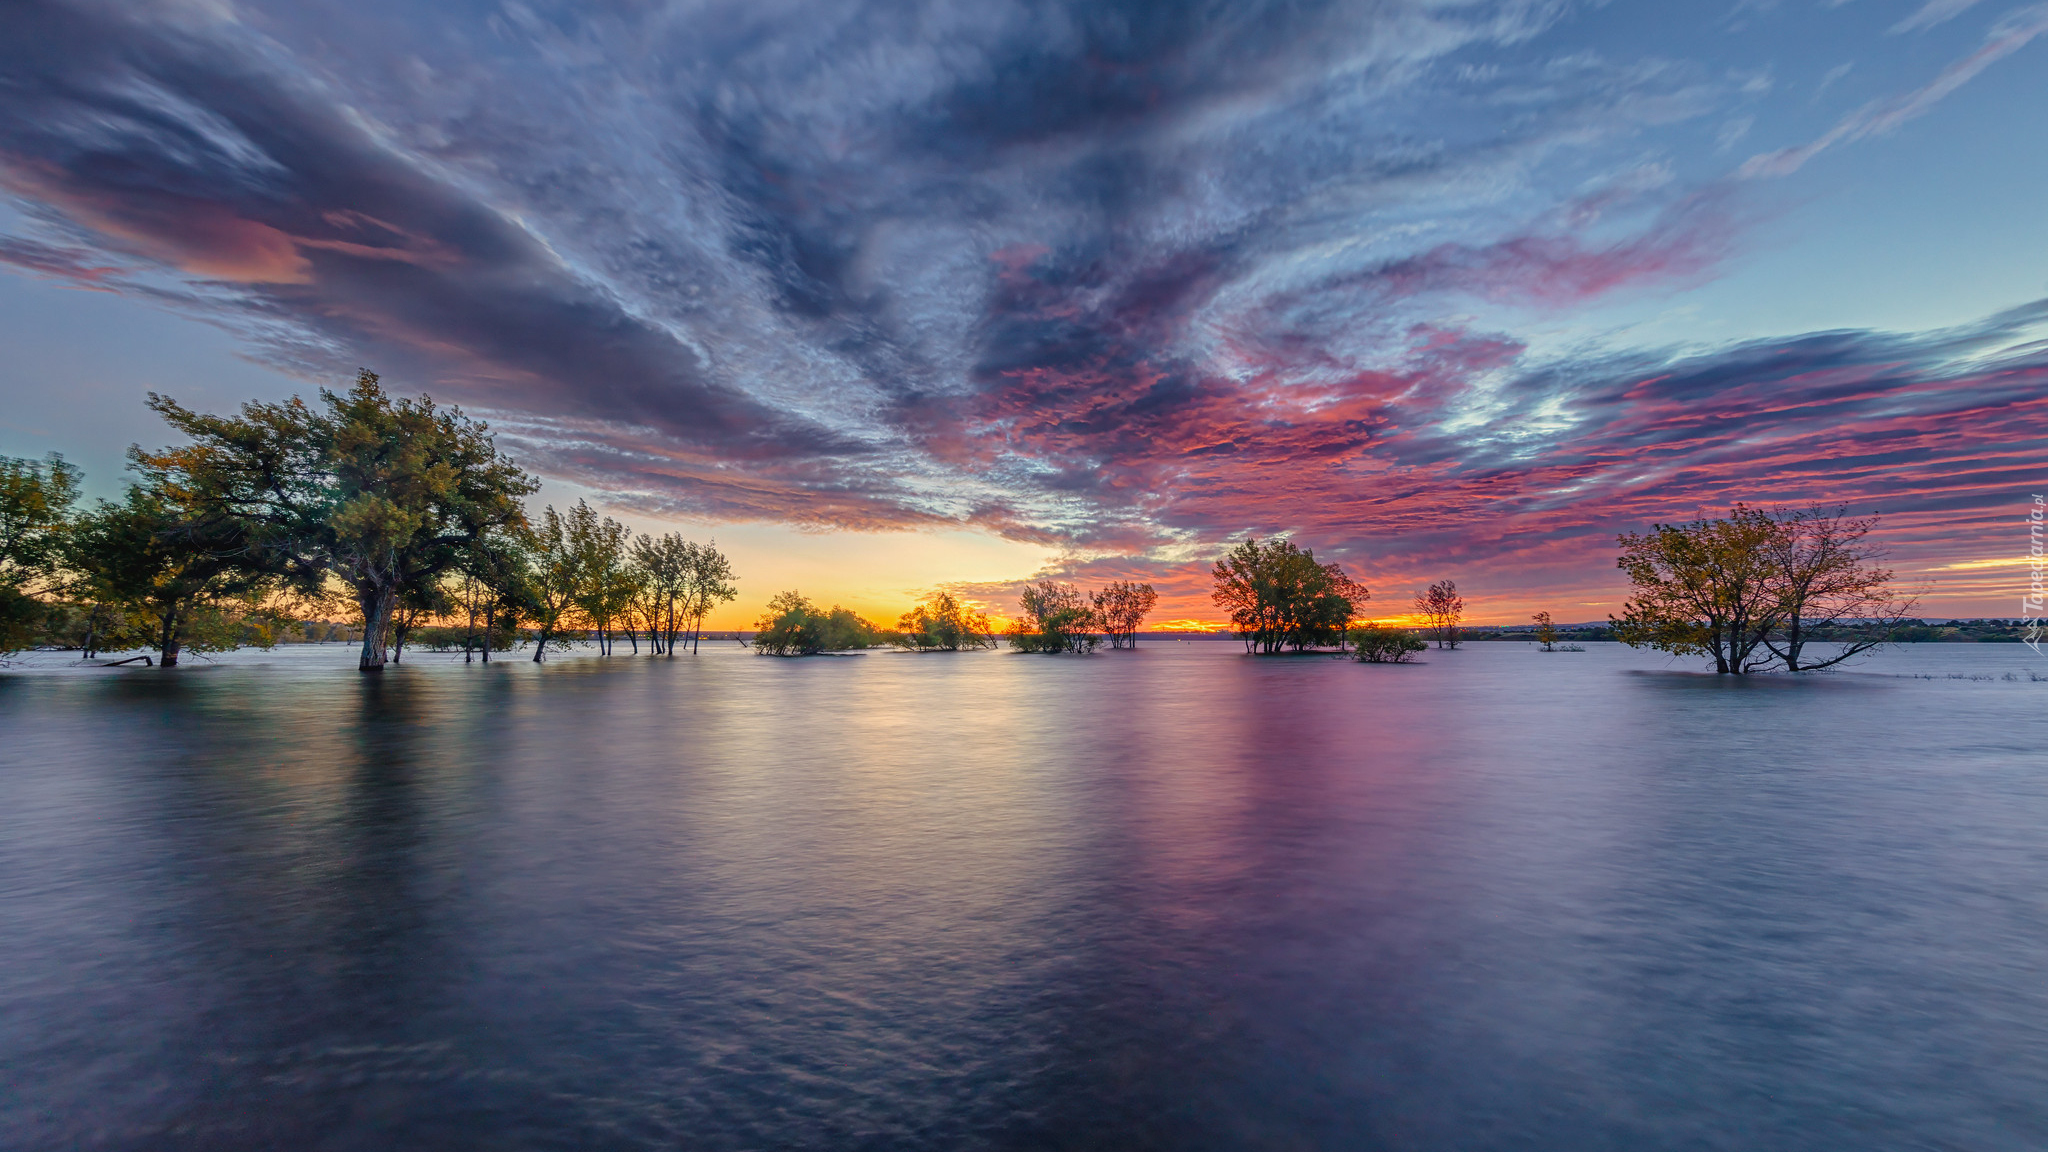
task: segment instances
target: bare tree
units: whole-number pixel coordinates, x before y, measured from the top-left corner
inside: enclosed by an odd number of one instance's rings
[[[1459,625],[1462,620],[1464,601],[1458,594],[1454,580],[1444,580],[1430,585],[1425,592],[1416,594],[1414,608],[1426,620],[1426,626],[1439,649],[1454,649],[1460,644]]]

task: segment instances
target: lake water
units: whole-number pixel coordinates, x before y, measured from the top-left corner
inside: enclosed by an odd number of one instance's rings
[[[340,646],[243,653],[206,668],[0,674],[0,1145],[10,1149],[789,1149],[2029,1150],[2048,1148],[2048,664],[2019,645],[1928,645],[1883,655],[1852,675],[1738,682],[1607,644],[1576,655],[1481,643],[1409,668],[1247,657],[1223,643],[1161,643],[1087,658],[981,653],[770,660],[726,644],[671,661],[619,656],[470,666],[427,655],[365,678]]]

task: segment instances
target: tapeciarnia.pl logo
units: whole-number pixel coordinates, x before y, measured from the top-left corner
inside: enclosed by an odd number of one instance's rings
[[[2030,542],[2029,554],[2031,577],[2029,593],[2022,601],[2022,616],[2025,621],[2024,641],[2037,655],[2041,654],[2042,627],[2041,618],[2048,609],[2048,589],[2044,589],[2044,578],[2048,578],[2048,558],[2044,558],[2044,520],[2048,520],[2048,497],[2034,493],[2028,515]]]

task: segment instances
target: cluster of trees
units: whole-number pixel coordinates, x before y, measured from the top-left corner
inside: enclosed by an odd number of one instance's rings
[[[541,661],[550,649],[566,646],[569,634],[588,633],[602,655],[611,655],[621,635],[637,655],[644,634],[650,655],[672,656],[679,650],[695,651],[701,639],[703,620],[715,607],[738,596],[731,563],[713,544],[697,544],[671,532],[660,537],[633,534],[629,527],[596,513],[582,499],[565,514],[547,505],[537,523],[524,526],[506,539],[511,547],[483,555],[479,571],[463,573],[455,588],[473,629],[481,616],[485,638],[504,625],[496,614],[506,615],[536,632],[535,661]]]
[[[996,647],[998,642],[993,623],[985,614],[971,610],[950,593],[938,590],[901,616],[893,630],[876,625],[839,606],[823,612],[796,591],[778,594],[758,623],[754,647],[762,655],[794,656],[893,645],[915,651],[954,651]],[[1151,585],[1120,581],[1089,594],[1069,583],[1043,581],[1025,586],[1020,598],[1023,616],[1005,636],[1015,651],[1040,653],[1083,652],[1094,651],[1106,639],[1112,648],[1133,648],[1144,619],[1158,601]]]
[[[876,647],[887,637],[881,629],[850,610],[836,605],[829,610],[821,610],[811,601],[796,591],[787,591],[773,596],[757,626],[753,647],[757,653],[780,656],[798,656]]]
[[[1827,668],[1892,640],[1914,607],[1914,598],[1893,592],[1891,571],[1874,565],[1880,554],[1867,539],[1877,518],[1852,518],[1841,508],[1761,509],[1737,503],[1724,518],[1703,517],[1684,524],[1655,524],[1649,533],[1620,535],[1618,566],[1627,574],[1635,593],[1611,622],[1616,638],[1630,645],[1711,658],[1718,673],[1739,675],[1775,667],[1794,672]],[[1831,641],[1830,647],[1816,654],[1807,647],[1819,638]]]
[[[94,652],[152,646],[163,652],[165,665],[175,665],[180,649],[217,650],[248,644],[270,644],[290,622],[269,603],[270,580],[233,560],[240,542],[217,523],[179,516],[179,495],[156,486],[133,485],[121,500],[79,510],[81,473],[56,453],[40,461],[0,457],[0,653],[45,643]]]
[[[950,593],[939,590],[901,616],[894,630],[885,629],[837,606],[825,613],[797,592],[779,593],[757,625],[756,650],[767,655],[802,655],[892,645],[915,651],[953,651],[997,647],[994,625],[985,614],[970,610]],[[1105,636],[1113,648],[1135,647],[1137,631],[1158,597],[1151,586],[1120,581],[1101,591],[1085,595],[1075,585],[1046,581],[1026,586],[1019,599],[1025,616],[1006,635],[1013,648],[1022,652],[1092,652]]]
[[[1214,565],[1212,600],[1229,612],[1232,626],[1249,653],[1265,654],[1322,647],[1352,648],[1359,660],[1372,663],[1403,663],[1428,646],[1408,630],[1384,625],[1353,625],[1363,614],[1372,594],[1334,563],[1318,563],[1312,550],[1281,538],[1262,542],[1253,536],[1235,546]],[[1434,583],[1414,597],[1414,609],[1424,622],[1424,629],[1440,649],[1455,649],[1461,642],[1465,603],[1452,579]]]
[[[1350,630],[1349,637],[1358,661],[1372,663],[1405,663],[1417,652],[1425,650],[1429,645],[1406,630],[1389,626],[1365,625]]]
[[[866,649],[889,644],[915,651],[955,651],[997,646],[991,623],[986,615],[970,610],[951,594],[942,590],[926,597],[899,619],[896,629],[888,630],[839,605],[824,611],[796,591],[775,595],[757,624],[753,646],[758,655],[803,656],[827,652]]]
[[[915,651],[954,651],[997,647],[992,624],[986,615],[969,609],[948,592],[940,591],[929,596],[899,619],[897,631],[890,636],[891,643]]]
[[[1135,648],[1137,632],[1157,602],[1157,593],[1150,585],[1119,580],[1100,590],[1085,594],[1075,585],[1052,581],[1043,581],[1027,586],[1019,598],[1024,617],[1009,634],[1010,646],[1019,651],[1044,653],[1083,652],[1095,650],[1105,638],[1113,649]]]
[[[1250,652],[1270,654],[1289,648],[1299,651],[1314,647],[1344,644],[1350,623],[1362,614],[1371,592],[1348,577],[1337,563],[1319,564],[1311,551],[1282,538],[1261,543],[1257,538],[1247,538],[1214,564],[1212,601],[1229,612],[1231,624]]]
[[[363,621],[359,667],[369,671],[401,657],[407,633],[431,620],[463,616],[485,660],[523,625],[538,631],[537,661],[573,627],[592,628],[607,653],[616,635],[646,636],[653,652],[673,654],[714,606],[735,596],[730,565],[715,548],[670,537],[638,536],[580,503],[565,516],[548,507],[539,525],[529,523],[522,502],[539,484],[499,452],[486,424],[426,399],[393,398],[367,369],[344,394],[321,390],[318,404],[250,402],[229,417],[195,412],[152,392],[148,404],[190,442],[154,452],[130,448],[131,482],[121,498],[77,511],[79,473],[61,460],[0,460],[0,648],[84,629],[78,646],[92,651],[149,645],[169,668],[186,652],[270,642],[289,619],[286,609],[351,602]]]

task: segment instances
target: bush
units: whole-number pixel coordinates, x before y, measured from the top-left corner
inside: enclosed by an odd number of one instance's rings
[[[1082,652],[1093,651],[1099,644],[1099,638],[1093,634],[1055,631],[1034,632],[1025,630],[1020,626],[1005,635],[1011,648],[1016,651],[1028,653],[1055,654],[1066,652]]]
[[[995,642],[989,620],[984,614],[970,611],[949,593],[941,591],[932,595],[900,619],[898,632],[889,636],[890,642],[914,651],[957,651],[963,649],[994,648]]]
[[[841,651],[874,647],[885,639],[882,630],[850,610],[837,606],[824,612],[797,592],[784,592],[770,601],[768,612],[757,624],[758,631],[753,645],[756,653],[779,656],[805,656],[827,651]]]
[[[1100,639],[1094,633],[1098,624],[1096,615],[1077,586],[1043,580],[1035,585],[1027,585],[1019,599],[1030,625],[1016,624],[1010,634],[1012,648],[1017,651],[1043,653],[1081,652],[1094,651]]]
[[[1383,663],[1408,661],[1413,653],[1424,650],[1427,646],[1424,642],[1402,629],[1378,626],[1365,626],[1352,629],[1348,636],[1356,651],[1356,658],[1362,662]]]

